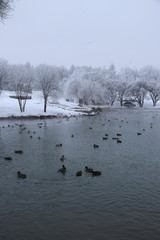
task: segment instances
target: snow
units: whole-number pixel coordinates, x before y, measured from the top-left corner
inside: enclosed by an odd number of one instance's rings
[[[61,117],[68,116],[68,117],[72,116],[76,116],[88,114],[92,114],[90,112],[93,106],[86,106],[80,107],[79,108],[78,103],[73,102],[69,102],[64,99],[58,99],[56,103],[51,102],[51,99],[49,102],[47,106],[47,113],[44,113],[43,109],[43,105],[44,103],[42,93],[38,91],[33,91],[31,100],[27,100],[26,105],[25,112],[21,113],[19,108],[18,101],[18,100],[10,98],[9,96],[15,96],[15,93],[10,91],[3,91],[0,95],[0,118],[13,117],[33,117],[50,116]],[[144,107],[145,108],[152,108],[152,101],[150,100],[145,100]],[[118,108],[120,107],[119,102],[116,102],[111,108]],[[158,102],[156,107],[153,107],[155,108],[159,107],[160,102]],[[109,109],[109,106],[106,106],[107,109]],[[98,106],[101,107],[105,107],[103,106]]]
[[[48,112],[44,113],[43,108],[44,100],[43,102],[43,97],[41,92],[35,91],[32,94],[32,98],[31,100],[27,100],[25,110],[25,112],[21,113],[19,107],[18,101],[19,100],[10,98],[9,96],[15,96],[15,93],[10,91],[2,91],[1,95],[0,96],[0,116],[1,118],[10,117],[15,116],[13,117],[40,116],[54,116],[58,117],[62,116],[75,116],[84,114],[82,109],[78,108],[78,104],[79,103],[68,102],[64,99],[60,99],[56,102],[58,103],[53,103],[49,102],[47,106],[47,111]],[[84,109],[89,111],[92,109],[88,108]],[[77,107],[79,111],[75,111],[75,107],[76,109]]]

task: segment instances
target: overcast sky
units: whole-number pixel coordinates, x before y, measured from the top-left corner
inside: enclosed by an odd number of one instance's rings
[[[11,63],[25,63],[29,61],[34,65],[45,63],[59,66],[63,65],[69,67],[73,64],[77,66],[85,65],[92,66],[107,67],[113,62],[117,69],[128,66],[140,68],[146,65],[152,65],[160,68],[160,0],[44,0],[18,0],[14,11],[9,19],[5,21],[5,24],[0,24],[0,58],[5,58]]]

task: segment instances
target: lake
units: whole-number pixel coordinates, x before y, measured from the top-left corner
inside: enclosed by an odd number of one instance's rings
[[[0,121],[0,239],[15,240],[48,240],[52,239],[61,240],[94,240],[98,239],[105,240],[137,240],[141,239],[150,240],[160,239],[160,230],[159,226],[160,216],[160,109],[115,109],[105,113],[90,117],[37,120],[10,120]],[[101,176],[95,176],[85,171],[85,165],[101,172]],[[27,175],[26,179],[17,178],[17,171],[21,171]],[[61,168],[63,163],[67,169],[65,174],[56,171]],[[82,176],[76,178],[76,172],[82,169]],[[16,154],[14,150],[23,150],[23,154]],[[66,156],[64,162],[60,160],[62,155]],[[121,142],[117,144],[117,133]],[[98,144],[99,148],[93,148],[94,144]],[[9,155],[13,160],[5,160]],[[57,143],[63,146],[57,147]]]

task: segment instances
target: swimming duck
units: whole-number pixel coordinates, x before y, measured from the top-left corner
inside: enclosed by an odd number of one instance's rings
[[[66,172],[66,168],[63,164],[62,166],[63,167],[59,169],[58,172],[65,173]]]
[[[111,139],[115,140],[119,140],[119,138],[118,137],[114,137]]]
[[[21,150],[15,150],[15,153],[19,154],[23,154],[23,151]]]
[[[92,146],[95,148],[99,148],[99,145],[95,144]]]
[[[26,179],[25,178],[27,177],[26,174],[22,173],[19,171],[17,173],[18,178]]]
[[[94,170],[93,169],[88,167],[87,165],[85,168],[86,173],[87,172],[92,173]]]
[[[5,160],[12,160],[12,157],[4,157]]]
[[[100,176],[101,175],[101,171],[93,171],[92,174],[92,176]]]
[[[62,147],[62,144],[56,144],[56,147]]]
[[[63,156],[59,159],[62,161],[64,161],[65,157],[64,159],[64,155],[61,155]]]
[[[142,133],[138,132],[137,135],[142,135]]]
[[[76,176],[82,176],[82,171],[80,170],[81,171],[77,171]]]

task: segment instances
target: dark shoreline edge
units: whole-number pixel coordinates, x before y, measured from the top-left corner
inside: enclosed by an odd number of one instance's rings
[[[95,114],[87,113],[89,114],[83,113],[82,114],[76,115],[46,115],[34,116],[30,115],[26,116],[12,116],[4,117],[0,117],[0,121],[7,120],[37,120],[52,119],[58,119],[65,118],[67,119],[79,117],[89,116],[93,116],[97,115],[97,113]]]
[[[5,117],[0,117],[0,121],[3,120],[36,120],[40,119],[38,120],[49,119],[53,119],[68,118],[68,119],[71,118],[81,117],[88,116],[94,116],[100,113],[101,111],[102,113],[102,108],[98,107],[97,108],[93,107],[90,111],[82,111],[80,112],[76,110],[74,111],[77,112],[79,112],[79,114],[73,115],[75,114],[71,115],[58,114],[56,115],[38,115],[34,116],[36,115],[19,116],[15,116],[13,115]]]
[[[3,120],[39,120],[37,119],[41,120],[46,119],[66,118],[77,117],[82,116],[84,115],[70,115],[72,116],[64,115],[45,115],[35,116],[29,115],[27,116],[12,116],[4,117],[0,117],[0,121]]]

